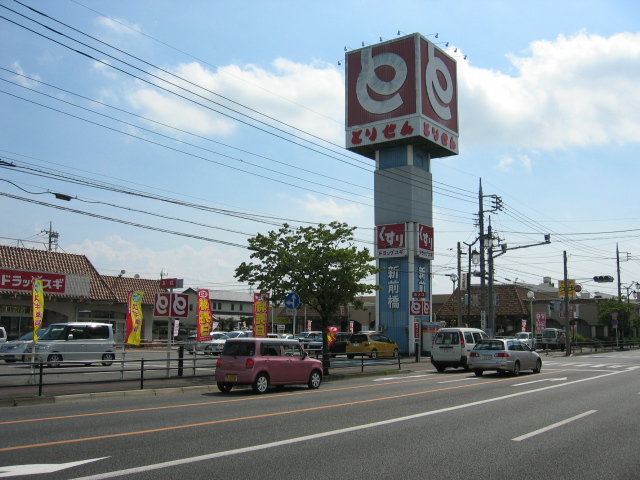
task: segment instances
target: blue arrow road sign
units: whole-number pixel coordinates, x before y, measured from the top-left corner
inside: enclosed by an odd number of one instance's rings
[[[300,304],[300,297],[297,293],[293,292],[286,294],[286,296],[284,302],[288,309],[297,309]]]

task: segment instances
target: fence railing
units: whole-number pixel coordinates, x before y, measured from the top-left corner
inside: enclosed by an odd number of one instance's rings
[[[208,355],[201,351],[195,351],[193,355],[184,355],[185,349],[179,347],[176,349],[154,350],[155,358],[126,359],[131,352],[129,348],[124,352],[118,352],[117,357],[110,361],[111,365],[95,367],[88,371],[85,366],[91,364],[100,365],[103,361],[71,360],[56,361],[54,366],[50,366],[47,361],[10,364],[0,372],[0,392],[18,388],[23,392],[25,388],[33,389],[31,395],[43,396],[59,387],[72,387],[66,389],[65,393],[78,393],[82,386],[86,392],[86,386],[111,385],[108,390],[113,390],[113,385],[128,384],[131,388],[144,390],[148,381],[158,382],[194,379],[207,379],[214,384],[214,379],[217,356]],[[348,354],[353,358],[347,359],[343,353],[337,357],[333,357],[329,367],[333,372],[347,369],[363,372],[367,369],[380,369],[386,367],[402,369],[401,357],[395,357],[392,353],[379,352],[379,356],[374,359],[363,353]],[[309,351],[310,355],[321,358],[322,351]],[[28,371],[16,372],[18,366],[24,370],[25,365]],[[160,358],[165,352],[168,358]],[[179,357],[170,357],[177,352]],[[104,377],[99,380],[94,377]],[[79,387],[74,391],[73,386]]]

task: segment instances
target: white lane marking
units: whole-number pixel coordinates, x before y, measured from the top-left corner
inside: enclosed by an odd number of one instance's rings
[[[510,394],[501,397],[497,397],[420,413],[402,417],[330,431],[268,443],[192,457],[154,464],[76,478],[71,480],[98,480],[151,471],[229,456],[244,453],[248,453],[297,443],[342,434],[413,420],[430,416],[515,398],[522,396],[575,384],[597,380],[611,376],[626,373],[622,371],[616,371],[597,376],[539,388]]]
[[[511,439],[514,441],[521,441],[532,437],[545,432],[574,421],[580,419],[589,415],[597,412],[597,410],[591,410],[581,414],[564,420],[540,429],[518,437]]]
[[[559,381],[566,381],[568,377],[563,377],[561,378],[549,378],[537,380],[530,381],[511,385],[514,386],[519,386],[531,384],[541,382],[552,381],[550,382]]]
[[[0,477],[7,477],[29,475],[33,475],[51,473],[96,461],[110,457],[102,457],[98,458],[59,464],[29,464],[0,467]]]
[[[399,380],[409,378],[419,378],[436,375],[434,374],[425,374],[421,375],[416,375],[397,377],[383,377],[374,379],[373,381],[384,381]]]

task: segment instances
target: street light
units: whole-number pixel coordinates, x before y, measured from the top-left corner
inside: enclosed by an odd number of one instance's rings
[[[532,291],[530,289],[527,293],[527,298],[529,299],[530,305],[530,314],[531,330],[532,336],[531,343],[532,349],[536,350],[535,349],[535,341],[536,337],[535,333],[534,316],[532,304],[533,300],[535,300],[535,293]]]

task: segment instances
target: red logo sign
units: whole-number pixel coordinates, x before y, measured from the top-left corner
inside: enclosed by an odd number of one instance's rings
[[[154,318],[184,318],[188,317],[189,305],[189,294],[183,294],[162,292],[155,294],[154,313]]]
[[[164,278],[160,280],[160,287],[163,288],[168,289],[177,288],[178,286],[178,279],[176,278]]]
[[[430,310],[431,302],[427,300],[411,300],[410,305],[410,315],[417,316],[430,316]]]
[[[377,245],[378,257],[383,258],[403,257],[407,255],[406,228],[406,224],[400,223],[401,224],[381,225],[377,226]]]
[[[42,279],[43,291],[48,294],[53,293],[66,293],[66,275],[40,272],[16,270],[0,269],[0,290],[32,291],[32,283],[34,279]]]
[[[457,69],[455,60],[417,33],[403,38],[352,51],[347,54],[347,148],[371,157],[371,146],[391,141],[405,143],[418,144],[435,156],[446,156],[458,153]]]
[[[418,233],[417,231],[418,239],[418,245],[417,256],[424,259],[433,260],[434,256],[434,231],[433,227],[426,226],[418,223]]]

